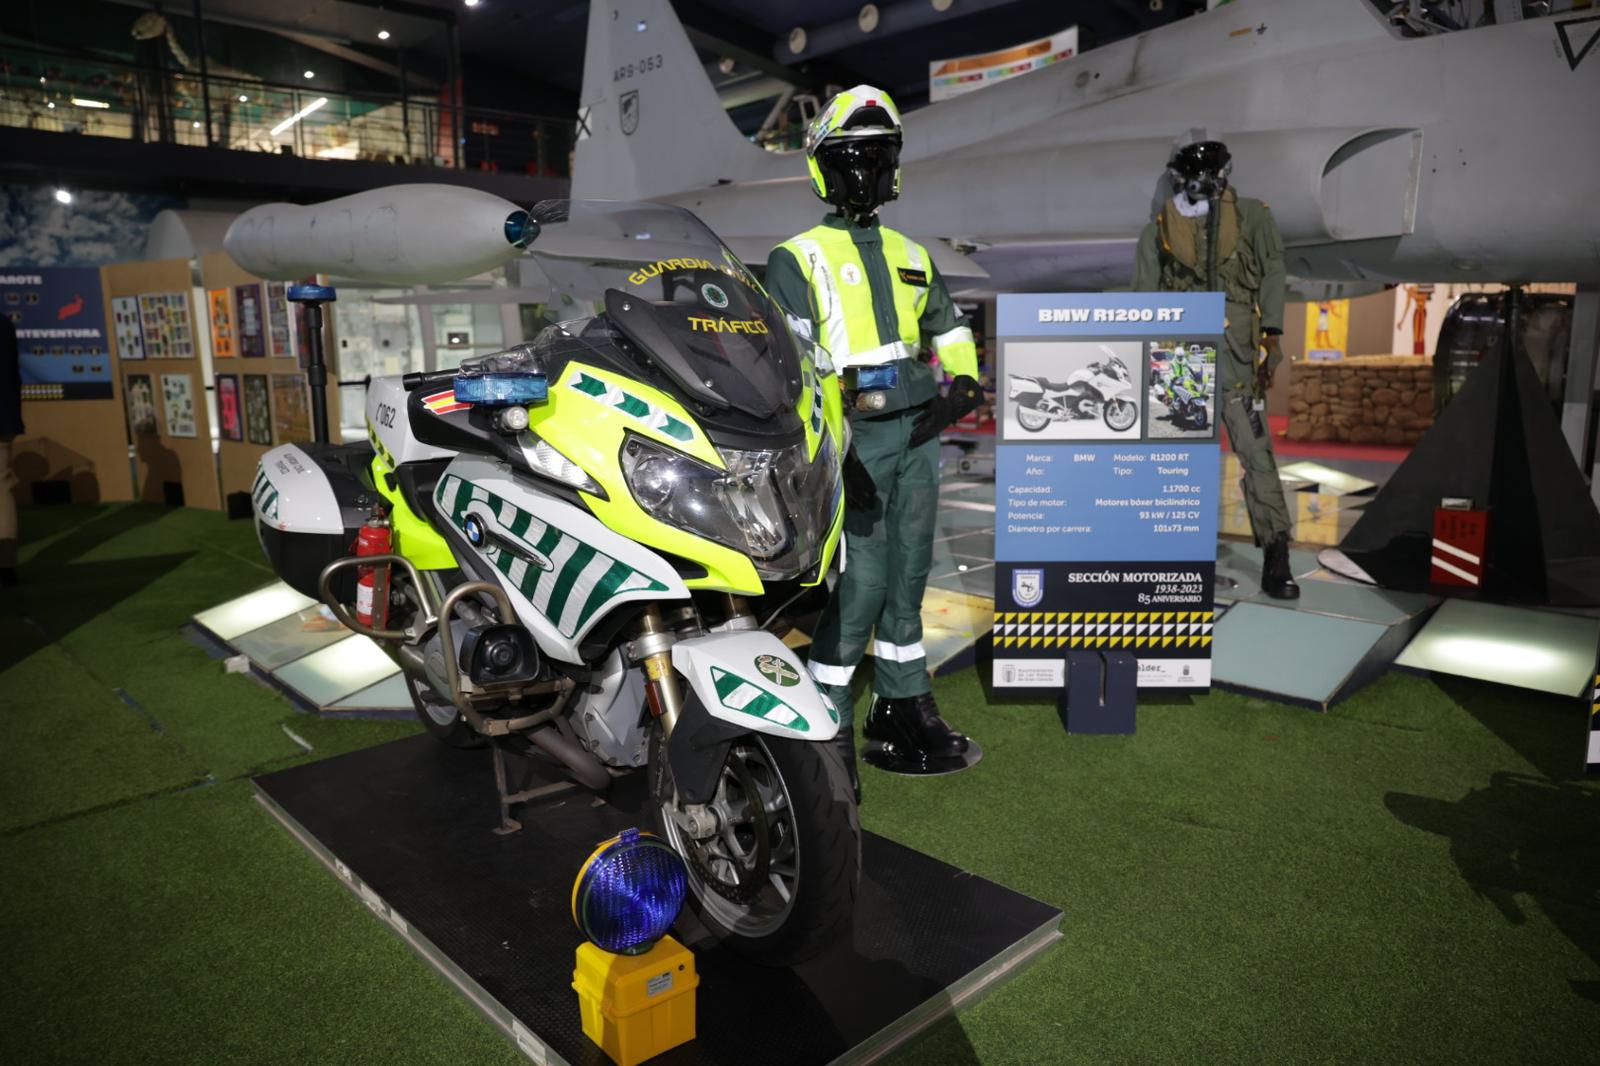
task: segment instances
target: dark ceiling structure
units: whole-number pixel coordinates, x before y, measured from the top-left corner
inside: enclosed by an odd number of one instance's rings
[[[873,5],[849,0],[674,0],[673,5],[740,125],[752,130],[785,85],[821,96],[829,87],[868,82],[888,89],[909,110],[927,101],[928,62],[1003,47],[1078,26],[1082,51],[1150,29],[1204,7],[1204,0],[887,0]],[[580,88],[589,4],[583,0],[482,0],[469,8],[462,0],[282,0],[265,7],[256,0],[203,0],[208,18],[231,17],[275,24],[312,39],[320,38],[383,60],[401,46],[433,63],[442,78],[449,45],[447,25],[453,21],[458,37],[469,105],[564,116],[575,112]],[[796,29],[804,31],[805,46],[795,49]],[[391,35],[380,43],[380,29]]]

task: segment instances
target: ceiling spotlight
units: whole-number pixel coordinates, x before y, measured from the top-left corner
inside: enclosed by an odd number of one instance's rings
[[[54,197],[57,202],[64,205],[68,205],[72,203],[74,198],[71,192],[63,188],[58,188],[54,190]]]
[[[243,103],[247,103],[249,99],[248,95],[244,94],[240,94],[238,98],[239,102]]]
[[[46,78],[44,75],[40,75],[39,82],[42,84],[46,83]]]
[[[303,77],[306,79],[311,79],[315,77],[314,71],[308,69],[303,72]]]
[[[391,35],[389,31],[385,29],[381,29],[378,33],[377,36],[379,40],[388,40]]]
[[[47,101],[47,109],[55,109],[56,105],[54,101]]]
[[[199,129],[201,125],[200,121],[194,120],[192,123],[192,128]]]
[[[469,8],[478,6],[480,0],[463,0],[465,6]]]

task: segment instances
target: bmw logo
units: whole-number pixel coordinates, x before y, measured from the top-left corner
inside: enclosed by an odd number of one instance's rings
[[[725,291],[717,285],[708,282],[701,287],[701,294],[706,303],[717,309],[726,309],[729,305],[729,299]]]
[[[477,515],[468,515],[465,520],[463,526],[465,534],[470,544],[477,548],[483,545],[486,531],[482,521]]]

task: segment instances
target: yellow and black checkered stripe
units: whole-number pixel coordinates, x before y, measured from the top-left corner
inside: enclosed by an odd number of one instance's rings
[[[1111,648],[1206,647],[1211,645],[1215,611],[1160,612],[1004,612],[996,614],[992,632],[995,648],[1081,648],[1096,647]]]

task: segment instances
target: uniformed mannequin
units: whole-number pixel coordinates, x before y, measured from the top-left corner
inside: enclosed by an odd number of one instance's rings
[[[1237,195],[1228,184],[1232,158],[1223,143],[1209,140],[1178,149],[1168,166],[1176,191],[1140,236],[1132,288],[1137,291],[1222,291],[1226,298],[1225,343],[1217,358],[1216,409],[1243,470],[1244,495],[1256,543],[1264,549],[1262,588],[1269,596],[1285,600],[1300,596],[1289,566],[1288,548],[1291,520],[1274,459],[1264,411],[1260,409],[1282,357],[1279,336],[1282,332],[1286,282],[1282,241],[1266,204]]]
[[[836,95],[807,129],[806,148],[814,192],[836,209],[821,224],[780,245],[768,259],[767,288],[829,354],[843,380],[852,420],[853,448],[846,462],[846,565],[815,634],[809,670],[841,712],[840,748],[856,780],[850,683],[871,640],[877,693],[863,730],[865,737],[892,745],[896,753],[927,761],[960,757],[969,744],[938,715],[923,650],[920,609],[931,560],[938,496],[938,436],[950,424],[975,409],[981,398],[974,340],[925,248],[876,220],[878,207],[899,195],[900,113],[886,94],[870,86],[859,86]],[[927,344],[954,381],[943,396],[934,369],[921,356]]]

